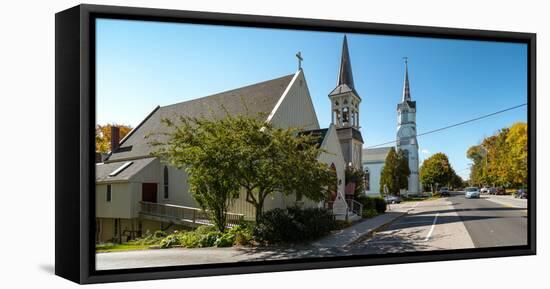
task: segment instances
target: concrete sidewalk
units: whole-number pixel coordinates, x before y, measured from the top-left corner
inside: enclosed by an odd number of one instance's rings
[[[358,240],[362,237],[367,235],[379,228],[390,223],[407,213],[405,212],[401,212],[391,211],[393,212],[388,212],[370,219],[364,220],[349,227],[341,230],[311,244],[313,247],[322,248],[331,248],[335,247],[339,248],[347,246]]]
[[[517,199],[510,195],[481,195],[481,198],[484,199],[510,207],[527,209],[527,199]]]

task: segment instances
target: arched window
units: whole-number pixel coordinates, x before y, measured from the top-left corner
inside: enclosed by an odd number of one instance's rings
[[[409,160],[409,150],[405,149],[404,148],[403,152],[405,159]]]
[[[364,186],[366,191],[370,191],[370,172],[368,168],[365,168],[364,175]]]
[[[163,176],[164,180],[164,198],[167,199],[169,198],[169,180],[168,169],[166,165],[164,168]]]
[[[344,107],[342,110],[342,123],[344,124],[348,124],[349,122],[349,109],[348,107]]]
[[[338,184],[338,177],[336,167],[334,163],[332,163],[330,167],[331,171],[335,177],[336,179],[336,184],[335,182],[332,186],[331,185],[329,190],[330,192],[330,201],[334,201],[335,200],[337,196]]]

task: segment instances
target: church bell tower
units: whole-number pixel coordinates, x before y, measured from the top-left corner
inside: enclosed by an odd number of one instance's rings
[[[416,195],[420,193],[419,174],[419,166],[418,149],[416,125],[416,101],[411,100],[408,72],[408,61],[405,57],[405,73],[402,99],[397,108],[398,117],[397,136],[397,149],[403,150],[408,158],[409,167],[411,173],[409,177],[408,188],[407,194]]]
[[[355,89],[350,58],[348,49],[347,38],[348,37],[344,36],[342,48],[342,52],[336,88],[328,95],[331,103],[332,124],[336,126],[344,157],[347,165],[350,165],[358,169],[362,169],[362,151],[363,141],[360,130],[359,119],[359,107],[361,99]]]

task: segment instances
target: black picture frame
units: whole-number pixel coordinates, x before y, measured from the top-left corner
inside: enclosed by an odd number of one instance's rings
[[[512,32],[371,23],[217,13],[94,5],[83,4],[57,13],[55,17],[55,163],[56,186],[55,201],[55,274],[78,283],[93,283],[251,273],[391,264],[528,255],[536,255],[536,64],[536,34]],[[484,248],[391,254],[387,255],[333,257],[310,260],[301,259],[232,264],[213,264],[98,271],[95,270],[95,249],[93,236],[95,229],[94,147],[92,138],[95,132],[95,30],[94,22],[96,18],[128,19],[203,24],[341,32],[345,32],[455,39],[461,39],[524,43],[528,45],[528,142],[529,156],[528,245],[521,246]]]

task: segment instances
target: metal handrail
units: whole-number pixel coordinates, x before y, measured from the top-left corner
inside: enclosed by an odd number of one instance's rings
[[[359,216],[362,216],[363,206],[363,204],[353,199],[346,199],[346,201],[348,205],[349,210]]]
[[[198,208],[168,204],[164,204],[140,201],[140,213],[163,218],[174,219],[195,224],[202,224],[211,225],[210,217],[207,210],[205,210]],[[244,215],[241,214],[226,212],[226,220],[228,225],[235,225],[239,223],[244,219]]]

